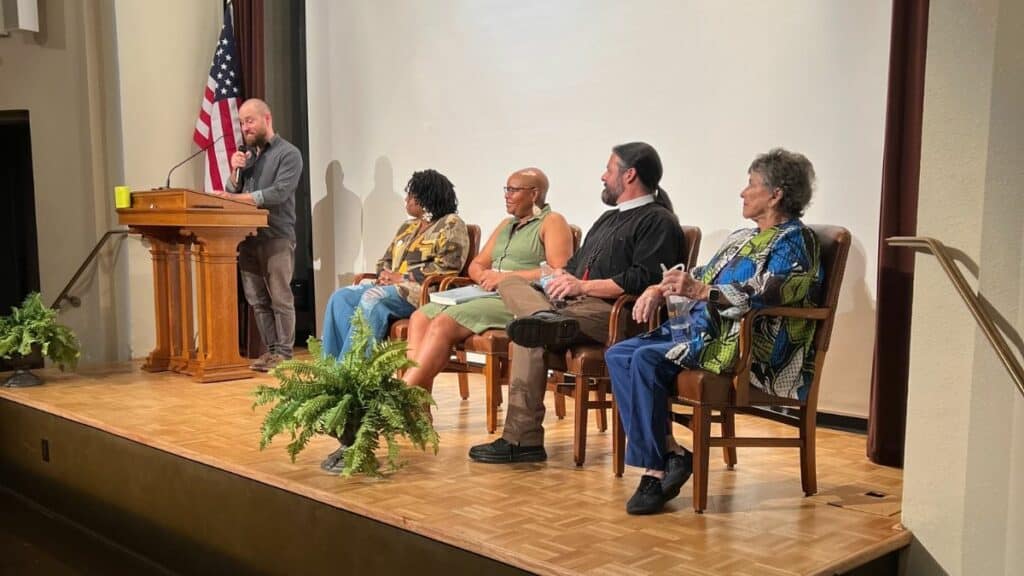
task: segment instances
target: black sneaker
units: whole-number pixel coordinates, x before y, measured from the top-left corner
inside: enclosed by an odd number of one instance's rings
[[[692,473],[692,453],[684,449],[682,454],[671,452],[666,456],[665,465],[665,476],[661,483],[662,490],[666,502],[678,496],[682,487],[688,480]]]
[[[473,461],[487,463],[544,462],[547,457],[546,452],[543,446],[524,446],[510,443],[503,438],[499,438],[493,442],[474,446],[469,451],[469,456]]]
[[[513,320],[507,325],[506,330],[510,339],[518,345],[526,347],[565,347],[572,343],[579,333],[579,325],[577,320],[549,311],[540,311],[528,316]]]
[[[662,481],[656,477],[649,475],[643,475],[636,491],[627,503],[626,508],[627,513],[633,515],[644,515],[657,513],[661,510],[667,500],[664,495],[662,489]]]

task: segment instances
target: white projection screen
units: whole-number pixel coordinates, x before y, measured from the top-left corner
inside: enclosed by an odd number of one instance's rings
[[[820,410],[855,416],[867,416],[874,327],[878,221],[886,97],[891,5],[889,1],[792,0],[722,1],[651,0],[631,2],[596,0],[503,1],[493,0],[308,0],[306,5],[309,120],[316,295],[320,316],[330,292],[356,272],[372,268],[403,218],[404,187],[413,171],[433,167],[454,181],[465,221],[481,225],[485,238],[505,214],[501,188],[509,172],[527,166],[540,166],[551,178],[550,203],[585,231],[602,211],[600,177],[613,145],[634,140],[648,141],[660,152],[665,168],[663,187],[670,193],[681,221],[703,228],[702,263],[732,229],[752,225],[741,218],[739,196],[749,163],[757,154],[779,145],[808,155],[818,172],[816,195],[804,221],[845,225],[854,237],[820,400]]]

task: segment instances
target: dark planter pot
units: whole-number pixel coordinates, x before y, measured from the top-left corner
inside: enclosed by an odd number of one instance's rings
[[[339,448],[327,456],[321,463],[321,468],[329,473],[336,474],[340,473],[344,465],[344,451],[355,442],[355,438],[360,422],[348,421],[343,434],[340,438],[333,434],[330,436],[339,441]]]
[[[31,354],[27,356],[17,354],[8,359],[7,364],[15,371],[9,377],[4,380],[3,386],[8,387],[29,387],[41,385],[45,382],[29,369],[38,365],[41,358],[41,347],[38,345],[33,345]]]

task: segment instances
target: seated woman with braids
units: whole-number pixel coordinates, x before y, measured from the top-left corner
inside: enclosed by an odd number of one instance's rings
[[[731,371],[738,355],[740,320],[748,310],[773,306],[813,306],[824,277],[816,235],[799,220],[811,198],[814,175],[813,165],[803,155],[776,148],[755,158],[748,170],[748,184],[741,193],[743,217],[755,221],[756,227],[738,230],[730,235],[708,263],[689,272],[674,269],[665,272],[662,282],[647,289],[636,301],[632,316],[639,322],[646,322],[652,311],[670,296],[681,295],[696,301],[688,316],[689,335],[674,341],[667,321],[659,330],[620,342],[606,351],[605,358],[627,441],[626,464],[645,468],[638,488],[625,507],[629,515],[658,513],[666,502],[677,496],[692,472],[692,454],[673,440],[669,415],[669,391],[681,370],[698,369],[719,373]],[[773,395],[803,398],[812,379],[815,321],[761,316],[755,320],[751,384]]]
[[[376,266],[377,279],[376,283],[348,286],[335,291],[328,302],[323,323],[323,353],[340,358],[351,348],[351,318],[357,307],[361,309],[377,341],[386,337],[389,324],[393,319],[409,317],[419,303],[422,283],[426,276],[436,274],[456,275],[462,269],[468,256],[469,240],[466,224],[456,213],[458,204],[452,183],[443,175],[432,169],[414,172],[406,187],[406,210],[411,219],[402,225]]]
[[[546,201],[548,178],[538,168],[526,168],[510,174],[504,189],[506,208],[511,217],[499,224],[469,268],[469,276],[484,289],[494,291],[501,280],[512,275],[537,281],[541,277],[540,264],[544,260],[553,268],[563,268],[572,253],[572,232],[564,217],[552,211]],[[447,307],[431,303],[414,312],[410,321],[408,355],[419,365],[406,371],[405,379],[408,384],[432,390],[433,380],[448,362],[452,346],[472,335],[496,328],[503,329],[513,317],[499,296],[494,295]]]

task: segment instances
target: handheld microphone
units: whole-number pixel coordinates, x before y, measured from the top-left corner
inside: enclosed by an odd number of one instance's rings
[[[208,150],[218,142],[224,139],[223,133],[222,135],[208,144],[204,147],[189,156],[184,160],[172,167],[168,173],[165,184],[165,188],[170,188],[170,178],[172,173],[179,167],[185,164],[198,155]]]
[[[237,147],[237,151],[246,154],[248,161],[248,154],[250,150],[248,146],[243,143]],[[242,168],[236,168],[234,172],[234,179],[237,184],[241,184],[240,179]]]

